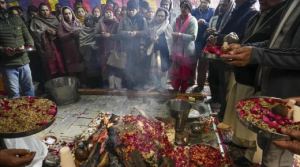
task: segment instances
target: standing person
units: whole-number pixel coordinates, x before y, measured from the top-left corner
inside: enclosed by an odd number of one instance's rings
[[[33,39],[31,37],[25,24],[20,17],[9,14],[7,10],[7,5],[4,0],[0,0],[0,24],[2,28],[0,30],[0,50],[1,48],[0,57],[0,71],[2,75],[4,84],[9,98],[16,98],[20,96],[19,91],[19,84],[25,96],[35,96],[33,89],[32,77],[31,76],[31,71],[29,67],[29,59],[27,53],[15,53],[14,49],[30,45],[34,45]]]
[[[149,7],[147,11],[147,15],[146,20],[148,24],[148,25],[150,28],[152,23],[153,25],[155,21],[154,22],[155,11],[154,7]]]
[[[80,3],[76,6],[76,7],[74,11],[75,13],[76,18],[80,21],[81,24],[83,24],[85,16],[88,12],[86,8]]]
[[[235,0],[236,6],[236,7],[232,12],[229,21],[224,25],[226,26],[222,27],[222,22],[220,27],[221,29],[217,35],[217,37],[209,38],[208,41],[210,44],[219,46],[223,45],[223,40],[226,35],[232,32],[235,32],[239,38],[240,42],[241,41],[243,40],[246,27],[250,19],[258,12],[255,7],[255,2],[256,4],[257,0]],[[232,67],[229,66],[225,64],[219,66],[220,70],[226,71],[225,72],[225,79],[224,84],[220,84],[221,87],[219,88],[222,95],[220,98],[221,102],[221,106],[220,111],[218,114],[219,119],[223,120],[224,116],[227,102],[226,101],[226,96],[223,95],[227,94],[229,96],[231,93],[232,86],[230,87],[227,85],[234,85],[230,83],[234,83],[234,77],[230,76],[234,75],[232,71]],[[228,78],[233,78],[233,79],[228,80],[230,79]],[[229,88],[229,90],[226,89]]]
[[[260,95],[260,92],[256,92],[254,88],[255,86],[255,78],[258,66],[259,65],[249,65],[244,67],[240,67],[234,66],[235,82],[231,91],[231,93],[228,97],[227,107],[224,118],[224,123],[230,126],[234,129],[234,133],[232,138],[232,142],[237,145],[248,148],[246,152],[244,157],[241,157],[234,161],[235,164],[239,166],[248,166],[254,163],[261,163],[261,151],[258,149],[256,140],[257,134],[249,130],[242,124],[240,122],[236,116],[234,116],[236,110],[234,106],[241,100],[249,97],[253,95]],[[270,39],[275,29],[270,27],[275,27],[279,24],[279,20],[285,8],[285,3],[282,4],[283,0],[260,0],[260,8],[261,12],[253,17],[248,23],[245,33],[243,41],[240,43],[244,46],[255,46],[257,42],[262,42]]]
[[[176,92],[180,89],[181,92],[185,92],[188,86],[188,82],[191,76],[192,68],[192,60],[195,55],[195,41],[197,36],[198,26],[197,21],[191,14],[192,6],[190,0],[185,0],[180,4],[181,10],[181,15],[176,19],[176,23],[173,28],[174,32],[173,35],[173,39],[172,61],[172,65],[170,71],[170,77],[172,86]]]
[[[29,7],[28,5],[27,12],[27,20],[29,28],[30,30],[30,27],[31,21],[34,16],[38,15],[38,8],[35,6],[34,5],[30,5]]]
[[[122,7],[122,12],[121,13],[122,17],[126,16],[127,14],[127,7],[125,6]]]
[[[127,84],[128,88],[133,88],[136,90],[142,90],[145,82],[144,78],[148,75],[144,71],[144,67],[143,62],[144,64],[145,50],[145,39],[148,34],[148,26],[146,21],[141,14],[138,13],[138,4],[133,0],[129,0],[127,6],[128,12],[126,16],[123,16],[118,28],[118,32],[122,39],[122,47],[127,56],[127,63],[125,71],[125,77]]]
[[[196,47],[196,54],[195,58],[196,58],[193,62],[193,70],[191,79],[189,82],[189,86],[193,86],[195,84],[196,74],[197,73],[198,74],[197,79],[197,84],[198,86],[193,91],[200,92],[203,90],[206,78],[207,59],[206,58],[202,58],[202,50],[203,48],[206,44],[206,39],[204,39],[204,35],[209,25],[209,23],[214,14],[215,10],[214,8],[210,8],[209,6],[211,2],[210,0],[201,0],[198,8],[192,10],[191,13],[198,21],[198,33],[197,38],[195,43]]]
[[[171,11],[173,4],[172,6],[172,1],[170,0],[162,0],[160,4],[160,7],[165,8],[167,11],[168,9],[169,14],[170,13],[170,9]]]
[[[122,18],[122,8],[120,7],[118,7],[115,12],[116,16],[116,17],[120,22]]]
[[[79,49],[81,54],[83,55],[85,67],[85,73],[87,77],[87,86],[90,88],[97,88],[101,87],[102,83],[102,79],[101,78],[102,74],[101,63],[101,59],[98,55],[97,53],[96,40],[94,37],[95,25],[98,23],[94,21],[96,20],[92,14],[87,14],[85,19],[84,22],[84,26],[81,27],[79,35]]]
[[[112,90],[116,87],[118,90],[122,89],[122,70],[108,65],[106,64],[109,57],[110,50],[111,51],[116,51],[120,52],[118,39],[119,41],[119,36],[117,33],[118,26],[119,22],[114,16],[114,11],[112,7],[108,6],[105,9],[105,16],[102,18],[100,20],[96,27],[95,34],[95,36],[97,40],[96,46],[98,46],[98,53],[100,53],[102,61],[102,65],[103,71],[107,69],[108,73],[109,89]],[[121,61],[121,59],[118,60]]]
[[[104,5],[104,7],[107,6],[112,6],[110,7],[114,8],[114,1],[112,0],[108,0],[106,1],[106,5]]]
[[[63,20],[62,19],[61,13],[62,5],[60,3],[56,3],[58,4],[55,4],[55,11],[52,12],[53,15],[56,16],[59,21]]]
[[[170,0],[171,2],[170,1],[171,8],[169,12],[170,12],[170,22],[171,26],[174,26],[177,18],[181,15],[181,11],[180,4],[184,1],[183,0],[179,0],[179,3],[178,2],[176,3],[180,5],[179,6],[174,6],[174,1]],[[178,1],[178,0],[174,0],[177,1]]]
[[[93,14],[96,21],[96,23],[98,23],[102,15],[101,7],[96,6],[96,7],[93,8],[92,13]]]
[[[221,104],[222,103],[221,99],[224,98],[225,101],[226,99],[226,92],[222,91],[222,86],[225,85],[225,74],[224,69],[220,68],[220,67],[224,66],[224,63],[220,61],[213,60],[209,60],[209,68],[208,79],[209,85],[211,92],[211,99],[206,99],[205,98],[204,103],[217,103]],[[235,5],[234,0],[220,0],[218,7],[218,8],[215,12],[214,16],[211,20],[209,24],[209,27],[206,32],[204,40],[205,39],[207,39],[209,35],[217,34],[217,32],[221,29],[223,21],[227,20],[230,15],[227,13],[231,13],[233,9],[234,3]]]
[[[80,21],[75,17],[75,15],[70,7],[64,6],[62,9],[63,20],[58,25],[57,32],[58,30],[58,36],[61,42],[63,52],[67,69],[69,75],[74,77],[78,77],[82,85],[81,86],[86,88],[85,83],[84,66],[83,62],[83,58],[79,51],[79,45],[78,41],[79,37],[79,31],[81,27]]]
[[[161,92],[165,90],[168,76],[168,72],[170,64],[170,60],[172,51],[172,48],[171,50],[173,39],[172,34],[173,30],[170,24],[169,23],[169,11],[164,8],[159,8],[156,13],[155,18],[155,22],[154,27],[150,29],[150,36],[152,43],[152,48],[150,48],[152,53],[151,58],[151,66],[150,75],[155,86],[155,89]]]
[[[249,64],[259,64],[260,66],[258,73],[260,75],[256,75],[257,83],[261,86],[262,96],[266,96],[282,98],[296,97],[299,96],[300,88],[300,68],[299,64],[300,60],[299,46],[300,38],[300,26],[299,22],[300,12],[300,1],[296,0],[289,0],[282,16],[280,17],[279,24],[275,30],[270,40],[265,42],[257,43],[259,45],[250,47],[248,46],[243,47],[234,51],[232,55],[221,55],[221,58],[228,59],[233,59],[228,64],[236,66],[245,66]],[[294,160],[293,153],[288,150],[276,146],[269,140],[258,135],[257,141],[259,146],[262,148],[263,152],[262,167],[280,167],[293,166]],[[295,148],[299,145],[294,145]]]
[[[147,14],[149,7],[150,7],[148,2],[146,1],[142,1],[140,4],[139,10],[140,12],[144,17],[145,18],[147,18]]]
[[[57,37],[57,27],[59,22],[58,22],[57,18],[50,13],[49,8],[46,4],[42,3],[39,6],[39,15],[34,16],[31,23],[30,27],[30,31],[34,40],[36,47],[38,53],[41,58],[45,73],[46,73],[46,79],[48,80],[52,79],[56,77],[62,76],[66,73],[65,72],[62,59],[60,45],[59,41]]]

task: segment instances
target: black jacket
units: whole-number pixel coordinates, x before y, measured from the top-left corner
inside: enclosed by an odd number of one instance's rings
[[[281,44],[279,49],[259,48],[253,48],[251,53],[250,64],[259,64],[263,66],[270,67],[271,69],[269,77],[269,81],[267,86],[268,88],[266,91],[265,96],[270,96],[282,98],[300,96],[300,36],[300,14],[292,25],[289,30],[286,34]],[[288,4],[286,8],[287,10],[289,5]],[[292,0],[288,2],[292,2]]]
[[[254,31],[255,28],[260,16],[260,14],[255,15],[249,22],[245,31],[244,36],[242,43],[243,46],[250,46],[255,45],[255,42],[262,42],[270,39],[275,29],[274,27],[275,27],[279,24],[280,18],[285,8],[285,6],[286,2],[282,2],[271,9],[265,17],[255,32]],[[255,65],[250,65],[243,67],[239,67],[235,66],[234,71],[236,82],[245,85],[250,86],[254,86],[255,82],[255,78],[258,66],[257,64]]]
[[[258,1],[256,0],[249,0],[243,3],[243,4],[232,11],[231,17],[229,21],[221,31],[219,35],[218,36],[218,40],[217,45],[221,46],[223,44],[223,40],[226,35],[232,32],[235,32],[239,37],[240,41],[242,41],[244,36],[244,34],[247,24],[252,17],[257,14],[258,11],[255,8],[255,3]]]

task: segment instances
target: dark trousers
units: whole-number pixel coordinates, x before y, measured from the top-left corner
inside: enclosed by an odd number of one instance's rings
[[[226,65],[222,61],[216,60],[209,60],[209,71],[208,80],[211,92],[212,98],[215,102],[217,102],[221,104],[221,106],[219,114],[220,117],[223,118],[225,113],[226,107],[226,96],[228,84],[226,81],[225,73],[226,69]]]
[[[207,62],[208,60],[206,58],[202,57],[202,51],[198,50],[197,52],[196,50],[196,55],[195,59],[192,64],[193,64],[193,68],[191,77],[191,81],[195,81],[197,75],[197,83],[198,87],[203,88],[205,84],[206,79],[207,65],[208,64]]]

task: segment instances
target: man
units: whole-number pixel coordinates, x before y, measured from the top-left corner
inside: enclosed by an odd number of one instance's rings
[[[255,77],[258,66],[256,65],[250,65],[243,67],[234,67],[235,82],[229,95],[224,119],[224,123],[230,126],[234,129],[234,134],[232,138],[232,142],[237,145],[248,148],[246,151],[245,156],[238,159],[233,162],[239,166],[248,166],[254,163],[261,163],[261,151],[257,147],[257,141],[256,143],[257,134],[249,130],[243,125],[239,121],[235,115],[236,110],[234,106],[241,100],[249,97],[253,95],[260,95],[260,93],[256,93],[254,88],[255,86]],[[260,0],[260,12],[251,19],[248,24],[244,34],[244,40],[240,43],[244,46],[255,46],[257,42],[262,42],[270,39],[274,29],[278,24],[281,16],[285,8],[285,3],[282,4],[283,0]]]
[[[223,40],[226,35],[232,32],[235,32],[238,36],[241,42],[243,39],[245,30],[247,25],[249,21],[253,16],[257,14],[257,11],[255,7],[255,2],[256,4],[257,0],[235,0],[236,6],[236,7],[232,12],[230,18],[230,20],[226,23],[224,27],[220,27],[221,31],[217,34],[217,37],[209,38],[208,41],[211,44],[220,46],[223,44]],[[223,63],[219,68],[224,71],[226,75],[221,82],[219,88],[222,96],[220,97],[221,105],[220,111],[217,116],[221,119],[225,118],[224,117],[226,106],[226,97],[227,89],[229,84],[228,82],[229,74],[231,70],[231,67],[227,67],[226,64]]]
[[[189,82],[189,86],[193,86],[195,83],[196,73],[196,69],[198,74],[197,82],[198,86],[194,91],[201,92],[204,86],[206,78],[206,71],[207,59],[203,58],[201,58],[202,53],[202,49],[206,43],[204,38],[204,34],[209,25],[210,20],[213,16],[215,9],[209,7],[210,3],[210,0],[201,0],[199,7],[192,10],[191,13],[198,21],[198,33],[197,38],[195,43],[196,45],[196,57],[195,55],[196,60],[194,61],[193,62],[193,70],[192,74],[191,79]],[[197,62],[199,62],[198,65],[198,69],[197,66]]]
[[[154,25],[153,26],[154,22],[155,11],[154,7],[149,7],[147,11],[147,15],[146,20],[148,24],[149,27],[153,27]]]
[[[62,6],[60,3],[56,3],[55,6],[55,11],[52,12],[53,15],[57,17],[61,14],[61,10]]]
[[[149,3],[146,1],[142,1],[140,4],[140,9],[139,7],[140,13],[144,16],[145,20],[147,18],[147,14],[149,7]]]
[[[221,58],[226,59],[228,64],[238,66],[245,66],[249,64],[259,64],[261,67],[256,79],[261,87],[263,97],[264,96],[269,96],[283,98],[299,96],[300,88],[300,51],[299,47],[300,37],[300,1],[296,0],[288,0],[284,15],[280,18],[280,22],[272,36],[272,37],[269,41],[257,43],[255,47],[245,47],[235,50],[232,55],[221,55]],[[258,143],[263,151],[262,167],[268,166],[274,167],[293,166],[293,153],[288,150],[283,149],[276,146],[269,140],[258,136]]]
[[[0,47],[1,51],[0,56],[0,72],[2,75],[5,87],[9,98],[16,98],[20,96],[19,91],[19,85],[20,85],[25,96],[34,96],[33,86],[31,74],[31,71],[29,67],[29,59],[27,53],[16,53],[14,49],[30,45],[34,45],[33,39],[31,37],[25,24],[20,17],[12,16],[13,15],[8,15],[7,10],[7,6],[4,0],[0,0],[0,26],[2,27],[0,30]]]
[[[172,8],[172,4],[171,0],[162,0],[160,4],[160,7],[164,8],[170,12],[170,11]]]
[[[226,80],[224,79],[225,75],[224,70],[219,68],[219,67],[224,63],[217,60],[209,60],[209,71],[208,80],[212,98],[211,99],[207,99],[203,102],[208,103],[221,103],[220,97],[222,96],[226,96],[227,95],[222,95],[219,93],[221,93],[219,89],[221,88],[220,85],[225,83],[221,82]],[[229,7],[230,3],[233,0],[220,0],[218,7],[214,15],[216,15],[215,16],[211,18],[208,29],[206,31],[206,35],[205,33],[204,39],[206,39],[211,35],[217,32],[220,28],[224,18],[225,20],[226,18],[225,13],[231,13],[232,9]],[[226,16],[229,17],[229,15]]]

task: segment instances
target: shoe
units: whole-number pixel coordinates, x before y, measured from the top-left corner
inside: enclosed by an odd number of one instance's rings
[[[233,161],[235,165],[243,167],[247,167],[252,165],[252,162],[247,159],[247,158],[243,156],[244,157],[241,157]]]
[[[223,144],[232,146],[243,149],[247,149],[247,147],[245,147],[239,146],[233,143],[232,140],[223,140]]]
[[[188,87],[191,87],[195,85],[195,81],[189,81],[188,83]]]
[[[193,91],[196,92],[201,92],[203,89],[203,87],[197,86],[196,89],[195,87]]]

